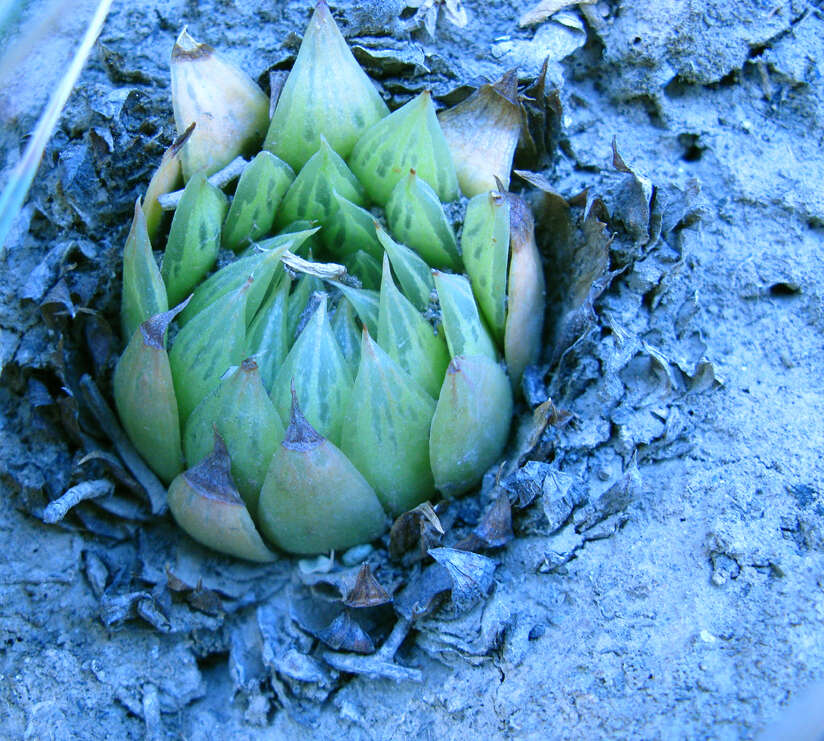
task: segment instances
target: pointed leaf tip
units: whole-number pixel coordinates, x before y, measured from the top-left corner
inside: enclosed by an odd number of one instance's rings
[[[171,156],[175,156],[179,153],[194,131],[196,127],[196,122],[192,121],[186,128],[174,141],[168,150]]]
[[[191,299],[191,294],[187,299],[172,309],[149,318],[140,325],[141,332],[143,336],[145,345],[157,349],[165,349],[165,344],[164,339],[166,331],[171,323],[179,313],[183,311]]]
[[[298,451],[304,451],[313,449],[325,441],[324,437],[314,429],[301,412],[293,379],[291,379],[291,400],[290,422],[287,428],[282,445],[286,449]]]
[[[177,56],[197,55],[207,53],[211,53],[212,48],[206,44],[202,44],[196,41],[188,32],[188,26],[184,26],[177,38],[172,53],[173,58]]]
[[[209,498],[234,504],[240,504],[242,500],[231,476],[231,460],[224,440],[215,426],[213,430],[214,440],[212,452],[198,464],[188,470],[183,474],[189,483]]]

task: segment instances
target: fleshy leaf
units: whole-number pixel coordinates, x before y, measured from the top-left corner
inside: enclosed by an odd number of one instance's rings
[[[495,191],[473,197],[468,203],[461,237],[462,257],[479,307],[499,346],[503,347],[507,308],[506,296],[510,238],[510,211],[507,199]]]
[[[371,126],[358,141],[349,160],[350,166],[372,199],[380,205],[386,204],[395,185],[413,169],[430,185],[442,202],[454,201],[459,195],[457,177],[449,148],[437,119],[430,91],[425,91],[400,108]]]
[[[182,301],[205,276],[214,265],[220,248],[220,234],[227,207],[226,195],[206,181],[205,175],[201,172],[189,179],[173,218],[162,264],[161,271],[166,287],[169,302],[174,305]]]
[[[223,374],[233,365],[239,365],[245,356],[246,344],[246,302],[252,283],[248,281],[237,290],[222,296],[198,314],[182,328],[176,337],[169,356],[181,420],[184,424],[191,413],[204,397],[218,385]]]
[[[332,194],[332,200],[335,206],[333,211],[327,218],[320,236],[328,250],[336,257],[341,259],[351,255],[360,250],[365,251],[377,259],[382,258],[383,250],[376,236],[374,228],[374,216],[367,210],[349,201],[333,189]]]
[[[262,531],[278,546],[291,553],[314,554],[336,549],[344,549],[373,540],[383,533],[387,526],[387,519],[373,489],[339,448],[319,434],[303,416],[295,397],[292,407],[289,426],[284,440],[274,452],[262,490],[258,510]]]
[[[287,307],[287,338],[290,344],[294,342],[299,325],[311,298],[314,293],[324,291],[324,282],[315,276],[303,274],[293,283],[293,288]]]
[[[393,240],[376,221],[375,226],[378,238],[388,256],[395,274],[405,295],[419,310],[424,311],[428,308],[431,295],[434,290],[434,283],[430,266],[413,250],[408,247]]]
[[[418,384],[364,332],[359,370],[344,421],[342,450],[374,488],[384,508],[394,517],[433,496],[433,484],[429,463],[429,430],[435,405],[428,393]]]
[[[230,456],[232,477],[249,511],[256,513],[258,498],[273,452],[284,436],[284,426],[262,383],[256,361],[247,358],[209,394],[198,405],[187,420],[183,440],[185,456],[189,466],[195,465],[212,450],[215,430],[223,437]]]
[[[159,230],[163,220],[164,213],[159,201],[159,196],[169,193],[177,189],[182,181],[181,158],[183,146],[194,131],[195,125],[193,121],[176,139],[163,155],[159,166],[152,176],[145,194],[142,207],[146,218],[146,222],[149,238],[154,242],[157,238]]]
[[[247,355],[254,358],[258,365],[262,383],[267,392],[270,392],[277,372],[285,359],[290,346],[287,324],[287,310],[291,280],[287,273],[283,272],[255,316],[247,331]]]
[[[399,181],[393,190],[386,206],[386,217],[393,236],[413,249],[433,267],[458,269],[460,262],[454,231],[448,221],[436,194],[428,184],[417,176],[415,171],[411,169],[406,178]]]
[[[288,224],[277,232],[279,236],[308,230],[319,231],[319,222],[310,220],[298,220]],[[312,252],[317,251],[320,245],[317,235],[313,233],[313,236],[308,238],[300,244],[295,246],[292,251],[299,256],[306,257]]]
[[[360,206],[366,205],[366,195],[361,185],[343,160],[328,144],[325,137],[321,137],[320,147],[300,171],[284,197],[277,215],[278,224],[284,225],[301,220],[315,220],[324,225],[337,208],[332,196],[333,189],[349,201]]]
[[[443,335],[436,334],[433,328],[410,302],[398,290],[392,278],[388,258],[384,257],[380,299],[378,344],[418,383],[435,399],[438,395],[449,360],[449,353]]]
[[[481,318],[468,280],[465,276],[448,274],[433,270],[434,280],[441,307],[443,325],[451,357],[462,355],[484,355],[493,361],[497,361],[497,353],[490,335]]]
[[[166,329],[181,307],[156,315],[143,323],[134,331],[130,341],[116,366],[113,383],[115,404],[121,421],[130,440],[152,470],[167,484],[183,469],[178,407],[165,342]]]
[[[136,203],[132,225],[123,252],[123,282],[121,312],[121,324],[124,338],[130,338],[138,326],[151,317],[169,310],[165,286],[153,254],[143,210],[138,199]]]
[[[296,170],[300,169],[319,148],[321,135],[325,136],[334,150],[346,159],[362,132],[386,115],[388,110],[373,84],[356,62],[332,17],[327,4],[322,0],[318,4],[307,28],[294,65],[283,87],[269,129],[264,146],[286,161]]]
[[[340,441],[344,412],[352,391],[352,374],[331,329],[327,316],[325,295],[287,356],[274,381],[271,394],[274,405],[284,421],[290,420],[292,383],[296,391],[298,400],[309,422],[322,435],[336,444]]]
[[[459,184],[464,194],[471,197],[497,189],[496,178],[508,189],[513,159],[523,125],[523,111],[518,100],[517,81],[517,70],[511,70],[495,83],[482,85],[478,90],[456,106],[440,113],[438,117],[454,160]]]
[[[178,38],[172,52],[171,67],[172,102],[177,130],[179,135],[194,121],[196,128],[183,147],[182,160],[183,178],[187,181],[195,172],[204,171],[208,175],[222,168],[237,156],[253,151],[262,141],[268,125],[269,99],[246,74],[221,56],[210,45],[197,43],[184,29]]]
[[[350,368],[353,378],[356,376],[360,360],[361,330],[356,321],[356,314],[353,304],[344,298],[339,301],[334,313],[330,322],[332,330]]]
[[[545,307],[545,283],[542,264],[535,240],[533,218],[526,203],[517,196],[507,194],[511,216],[511,232],[507,311],[504,348],[505,358],[514,387],[518,389],[524,371],[529,364],[538,362],[540,354]]]
[[[332,282],[344,295],[345,299],[349,301],[353,306],[363,326],[372,334],[376,336],[378,331],[379,301],[379,295],[377,291],[354,288],[342,283]]]
[[[381,265],[374,256],[362,250],[358,250],[350,257],[346,260],[345,265],[349,274],[358,278],[363,288],[370,290],[379,290],[381,282]]]
[[[513,401],[510,383],[504,370],[494,361],[482,355],[453,357],[446,373],[431,426],[430,439],[430,459],[436,487],[447,497],[460,495],[479,483],[484,474],[502,455],[507,439],[513,412]]]
[[[223,553],[256,562],[272,562],[277,557],[265,545],[255,526],[243,500],[235,487],[230,474],[230,459],[223,440],[218,433],[214,433],[214,447],[212,453],[195,466],[181,474],[173,481],[169,489],[168,498],[169,507],[178,525],[194,539],[206,546]]]
[[[285,163],[269,152],[263,150],[245,167],[239,179],[223,228],[222,242],[224,247],[237,251],[269,233],[274,223],[278,206],[295,177],[293,170]]]
[[[312,232],[303,232],[295,235],[277,236],[259,244],[252,253],[228,264],[216,272],[196,288],[189,303],[180,318],[180,323],[184,325],[205,308],[222,296],[236,290],[251,278],[253,282],[250,288],[247,303],[247,323],[251,321],[264,299],[275,277],[284,273],[280,265],[283,254],[301,241],[301,237]]]

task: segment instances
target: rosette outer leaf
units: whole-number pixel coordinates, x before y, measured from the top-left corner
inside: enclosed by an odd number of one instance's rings
[[[231,463],[225,444],[219,434],[215,432],[213,452],[196,465],[175,478],[169,488],[168,497],[169,508],[179,526],[195,540],[217,551],[233,556],[256,562],[271,562],[277,558],[265,545],[231,477],[230,469]]]
[[[130,440],[155,473],[166,483],[172,480],[183,468],[178,408],[169,360],[166,350],[165,336],[169,324],[182,306],[155,316],[142,323],[135,331],[127,347],[116,366],[113,383],[115,403],[121,421]]]
[[[445,497],[454,497],[466,492],[478,483],[486,471],[502,454],[506,443],[513,412],[512,390],[506,374],[499,364],[485,356],[454,356],[446,373],[431,426],[430,439],[430,458],[436,487]]]
[[[184,28],[172,50],[171,69],[172,101],[177,132],[181,134],[194,122],[197,126],[182,148],[182,177],[187,181],[195,172],[204,172],[208,175],[222,168],[237,156],[254,150],[262,141],[268,125],[269,99],[256,84],[241,70],[220,55],[209,45],[196,42]]]
[[[372,487],[338,448],[314,429],[301,414],[297,399],[293,397],[290,423],[283,441],[275,450],[261,493],[258,510],[262,531],[277,545],[287,551],[300,554],[314,554],[336,549],[340,550],[373,540],[387,528],[387,518]]]
[[[171,350],[169,356],[181,420],[185,423],[191,413],[204,397],[218,385],[222,376],[231,366],[238,365],[243,360],[246,346],[246,302],[252,282],[248,280],[241,288],[223,296],[199,313],[179,331]]]
[[[138,326],[153,316],[168,311],[168,304],[165,286],[153,254],[143,210],[138,199],[135,205],[134,216],[123,254],[123,282],[121,312],[121,324],[124,338],[130,338]]]
[[[174,215],[161,268],[161,273],[165,283],[169,301],[173,306],[182,301],[213,267],[219,251],[221,228],[227,209],[227,198],[222,192],[207,181],[201,171],[189,180]]]

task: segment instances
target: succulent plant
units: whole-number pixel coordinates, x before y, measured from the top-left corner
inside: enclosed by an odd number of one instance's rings
[[[115,398],[120,418],[135,447],[169,487],[169,506],[179,525],[198,541],[225,553],[261,562],[274,557],[266,542],[301,555],[346,548],[380,537],[392,518],[440,495],[451,498],[472,489],[504,452],[523,370],[539,356],[544,308],[544,281],[528,206],[490,178],[509,177],[513,153],[511,104],[504,117],[476,115],[473,106],[441,119],[451,123],[450,137],[445,137],[428,92],[391,113],[349,50],[323,0],[312,17],[296,61],[279,98],[262,151],[264,102],[255,85],[210,48],[181,33],[172,56],[173,102],[180,138],[167,152],[134,219],[124,253],[122,327],[127,346],[115,372]],[[159,269],[151,247],[160,237],[159,200],[182,174],[186,184],[176,208]],[[489,124],[476,135],[495,156],[475,178],[465,144],[453,147],[461,169],[456,171],[449,143]],[[255,155],[244,167],[231,200],[206,177],[239,154]],[[458,178],[470,194],[460,240],[443,204],[459,198]],[[482,88],[482,113],[501,90]],[[517,92],[512,77],[506,92],[508,103]]]

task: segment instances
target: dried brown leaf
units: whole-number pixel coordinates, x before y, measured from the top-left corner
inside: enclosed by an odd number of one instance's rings
[[[497,548],[506,545],[514,536],[512,528],[512,517],[510,501],[508,496],[505,492],[500,494],[492,505],[487,511],[477,526],[473,529],[473,534],[479,538],[486,548]]]
[[[377,580],[373,574],[369,565],[365,562],[359,569],[354,587],[346,595],[343,601],[346,606],[357,608],[373,607],[391,602],[392,598]]]
[[[446,568],[452,581],[452,602],[458,611],[465,611],[487,596],[492,585],[496,562],[491,559],[476,553],[450,548],[442,547],[429,550],[429,554],[440,564]]]
[[[348,651],[363,654],[371,654],[376,650],[371,638],[345,609],[325,628],[318,633],[318,637],[332,649]]]
[[[424,557],[427,550],[437,544],[444,533],[444,529],[436,512],[428,502],[424,502],[413,509],[400,515],[394,522],[390,531],[389,553],[391,558],[396,560],[415,550],[416,555],[412,560],[419,560]]]

